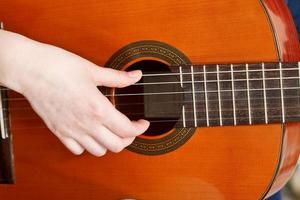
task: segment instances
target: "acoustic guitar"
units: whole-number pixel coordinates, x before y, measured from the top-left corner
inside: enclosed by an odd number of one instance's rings
[[[4,200],[15,199],[161,199],[264,199],[282,188],[294,171],[300,152],[300,56],[299,43],[293,21],[283,0],[189,0],[185,1],[169,0],[152,1],[138,0],[134,1],[124,0],[101,1],[97,0],[67,0],[61,1],[39,0],[0,0],[0,18],[4,23],[5,29],[25,35],[33,39],[58,46],[73,52],[102,66],[123,70],[142,69],[143,77],[140,82],[123,89],[99,88],[116,107],[131,119],[145,118],[152,122],[149,130],[137,139],[125,150],[118,154],[110,153],[99,159],[90,155],[75,156],[68,152],[39,119],[22,95],[1,87],[1,156],[0,179],[2,183],[12,183],[0,185],[0,198]]]

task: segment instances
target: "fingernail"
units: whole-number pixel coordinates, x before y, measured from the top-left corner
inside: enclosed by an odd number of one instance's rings
[[[134,78],[137,77],[141,76],[142,72],[139,70],[136,70],[128,72],[129,76]]]
[[[144,119],[139,119],[148,125],[146,126],[149,127],[150,126],[150,122],[149,121]]]

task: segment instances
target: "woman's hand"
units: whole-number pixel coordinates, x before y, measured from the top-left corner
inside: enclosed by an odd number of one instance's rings
[[[6,86],[23,94],[29,101],[33,108],[44,121],[48,127],[70,151],[77,155],[81,154],[85,149],[92,154],[96,156],[101,156],[105,154],[107,149],[113,152],[119,152],[132,143],[135,137],[146,131],[149,126],[149,122],[145,120],[131,121],[124,115],[118,111],[100,91],[95,87],[100,85],[111,87],[125,87],[135,83],[141,78],[141,71],[124,72],[100,67],[76,55],[56,47],[36,42],[22,36],[4,31],[0,31],[0,43],[3,44],[0,48],[0,82]]]

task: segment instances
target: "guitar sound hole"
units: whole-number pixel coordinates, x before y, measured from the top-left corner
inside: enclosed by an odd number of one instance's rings
[[[143,134],[147,136],[157,136],[165,133],[173,129],[181,115],[182,103],[183,96],[180,84],[179,75],[162,75],[160,74],[172,73],[167,65],[161,62],[152,60],[143,60],[135,63],[128,68],[127,71],[139,69],[143,71],[143,78],[135,85],[115,90],[115,101],[117,109],[126,115],[132,120],[145,119],[151,122],[150,128]],[[167,84],[166,82],[171,82]],[[158,84],[163,83],[165,84]]]

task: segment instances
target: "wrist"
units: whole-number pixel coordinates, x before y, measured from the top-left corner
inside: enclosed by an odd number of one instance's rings
[[[1,42],[0,49],[0,84],[11,89],[16,91],[22,94],[22,82],[25,76],[29,75],[28,74],[30,64],[34,56],[34,41],[31,40],[21,35],[6,31],[0,30],[0,44]]]

